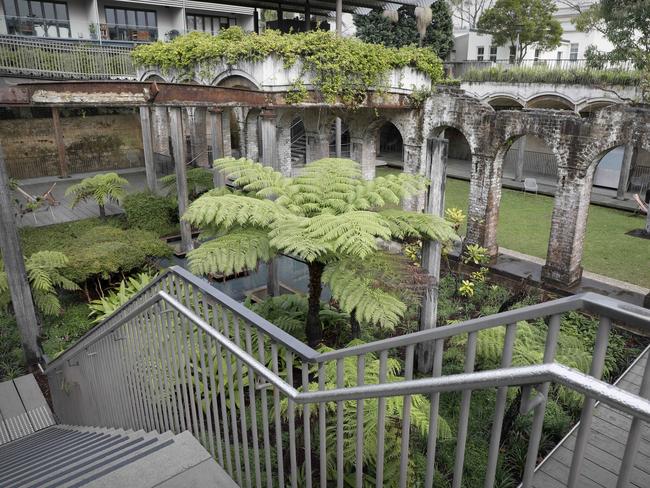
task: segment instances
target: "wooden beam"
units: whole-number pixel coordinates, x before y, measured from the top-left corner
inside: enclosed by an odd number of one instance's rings
[[[0,250],[3,260],[13,307],[21,338],[21,341],[28,365],[35,365],[42,356],[38,342],[38,338],[40,334],[40,328],[35,309],[27,275],[14,214],[14,207],[10,197],[9,180],[5,165],[4,152],[0,146]]]
[[[69,173],[66,155],[63,133],[60,122],[60,117],[59,108],[55,107],[51,108],[52,117],[55,139],[55,143],[57,148],[59,171],[59,176],[62,178],[68,177]]]
[[[178,207],[180,222],[181,244],[181,252],[186,253],[192,250],[193,246],[191,232],[191,225],[186,221],[182,220],[182,217],[186,211],[189,203],[188,194],[188,189],[186,175],[186,169],[185,140],[182,122],[182,115],[180,107],[169,107],[170,125],[170,132],[174,157],[177,191]]]
[[[143,147],[145,167],[146,178],[148,189],[155,194],[157,190],[157,182],[154,158],[152,133],[150,109],[148,106],[140,106],[140,116]]]

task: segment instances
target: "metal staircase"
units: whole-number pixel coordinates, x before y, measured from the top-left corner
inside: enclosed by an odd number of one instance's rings
[[[51,412],[32,374],[0,384],[0,487],[15,488],[93,487],[183,488],[191,486],[230,488],[236,487],[233,481],[216,463],[212,457],[188,431],[176,435],[168,431],[161,434],[156,431],[133,430],[65,425],[56,425]]]
[[[455,433],[456,446],[452,487],[462,487],[472,391],[489,390],[495,392],[489,451],[485,464],[485,488],[494,487],[497,464],[503,454],[500,443],[509,387],[523,388],[522,414],[532,416],[521,486],[533,487],[549,390],[559,385],[584,397],[582,415],[567,472],[581,486],[585,486],[583,455],[590,437],[595,401],[632,419],[618,471],[612,476],[623,488],[642,459],[636,459],[640,444],[639,427],[650,420],[649,388],[633,393],[600,381],[611,328],[622,326],[646,333],[650,332],[650,311],[591,293],[574,296],[443,327],[320,354],[182,268],[172,267],[114,314],[46,367],[56,414],[63,423],[160,432],[191,432],[239,486],[325,486],[334,481],[341,487],[345,478],[358,487],[364,482],[378,486],[432,486],[439,461],[436,452],[438,422],[429,422],[426,432],[417,434],[426,438],[426,464],[422,472],[413,473],[410,467],[414,444],[410,418],[415,395],[422,395],[430,405],[430,418],[437,418],[441,395],[458,391],[459,413]],[[590,372],[586,374],[559,364],[555,358],[563,315],[576,310],[600,317]],[[513,368],[513,348],[521,322],[544,319],[547,330],[544,354],[539,363]],[[475,371],[478,333],[497,328],[504,335],[499,368]],[[464,373],[442,374],[444,342],[457,337],[466,338]],[[377,442],[365,442],[364,423],[368,409],[376,410]],[[387,451],[386,429],[390,423],[401,425],[398,453]],[[416,356],[431,353],[433,370],[425,375],[415,375]],[[400,396],[404,401],[398,420],[387,408],[387,399]],[[343,386],[343,370],[356,372],[357,384]],[[354,408],[356,424],[344,424],[344,409]],[[403,360],[400,372],[390,366],[389,357]],[[372,364],[377,376],[366,377],[366,365]],[[372,473],[362,461],[370,456],[374,461]],[[648,366],[643,373],[650,385]],[[397,462],[385,463],[389,456]]]

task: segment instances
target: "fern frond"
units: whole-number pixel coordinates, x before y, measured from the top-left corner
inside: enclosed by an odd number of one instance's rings
[[[183,218],[195,227],[204,228],[221,229],[226,230],[233,227],[253,226],[262,228],[270,226],[276,219],[281,218],[286,214],[286,210],[269,200],[265,200],[232,194],[217,196],[210,194],[206,194],[194,201],[189,207]]]
[[[214,188],[213,177],[213,173],[209,169],[201,167],[194,168],[190,168],[186,170],[186,179],[189,195],[196,195]],[[161,186],[169,192],[172,193],[175,191],[177,179],[176,174],[174,173],[160,178]]]
[[[214,160],[214,168],[222,173],[228,178],[232,180],[237,187],[241,188],[244,192],[253,194],[258,197],[263,198],[277,197],[284,194],[291,179],[285,177],[280,173],[267,166],[264,166],[251,160],[243,158],[239,159],[229,158]]]
[[[322,258],[333,250],[333,246],[328,242],[312,235],[310,225],[310,219],[298,217],[294,217],[275,224],[269,234],[271,245],[282,252],[296,256],[308,262],[312,262],[320,258]]]
[[[71,186],[66,190],[65,195],[72,197],[71,205],[73,208],[81,202],[90,199],[95,200],[99,205],[104,206],[111,201],[120,203],[126,195],[124,187],[129,184],[127,180],[114,173],[104,173],[83,180],[79,183]]]
[[[247,269],[254,269],[260,261],[269,261],[277,252],[271,247],[266,231],[252,228],[234,228],[227,234],[206,242],[196,249],[187,254],[191,271],[197,274],[222,273],[226,275],[241,272]]]
[[[373,180],[364,182],[357,195],[357,200],[359,203],[359,208],[369,208],[361,206],[366,204],[377,209],[381,208],[389,204],[394,205],[399,205],[407,197],[418,195],[425,191],[427,186],[427,182],[422,176],[413,174],[400,173],[399,175],[389,175],[382,177],[378,177]]]
[[[443,218],[423,213],[412,212],[396,209],[380,211],[379,213],[389,227],[393,238],[401,239],[412,238],[426,239],[443,243],[449,243],[459,239],[451,224]]]

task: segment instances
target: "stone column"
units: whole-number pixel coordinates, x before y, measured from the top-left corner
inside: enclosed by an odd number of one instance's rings
[[[156,193],[157,189],[157,181],[156,172],[153,149],[153,145],[151,125],[150,110],[149,106],[139,106],[143,147],[143,148],[147,186],[151,192]]]
[[[260,127],[259,115],[255,111],[252,115],[250,111],[246,118],[245,129],[245,136],[244,138],[246,147],[245,152],[246,157],[254,161],[261,161],[263,157],[262,155],[264,151],[263,144],[261,148],[259,143],[260,139],[260,135],[259,131]]]
[[[31,366],[36,364],[41,357],[40,348],[38,344],[38,338],[40,334],[40,326],[37,318],[32,295],[26,271],[14,213],[14,208],[9,189],[9,179],[5,165],[4,152],[0,146],[0,252],[2,253],[9,291],[27,364]]]
[[[197,166],[206,167],[210,166],[208,159],[207,148],[207,130],[206,121],[207,109],[204,107],[190,107],[186,109],[189,127],[191,153],[191,158]]]
[[[214,109],[209,111],[209,116],[211,139],[212,155],[215,160],[223,157],[222,119],[222,113],[221,109]],[[216,189],[217,188],[225,186],[225,178],[223,174],[215,169],[213,172],[213,183]]]
[[[559,184],[556,191],[554,207],[552,215],[550,235],[546,263],[542,270],[542,279],[546,282],[567,286],[571,286],[580,280],[582,275],[581,262],[591,193],[593,174],[587,176],[569,175],[566,168],[559,168]]]
[[[232,148],[230,120],[230,109],[223,109],[221,116],[221,120],[223,147],[222,157],[232,157]]]
[[[182,113],[180,107],[169,107],[170,130],[175,166],[178,206],[179,210],[181,241],[181,252],[186,253],[192,250],[193,247],[190,224],[182,219],[182,217],[186,211],[188,206],[188,190],[186,176],[185,151],[185,140],[182,122]]]
[[[496,258],[498,251],[498,247],[496,238],[501,191],[501,183],[503,156],[472,154],[472,161],[467,228],[466,244],[477,244],[485,247],[492,258]]]
[[[445,209],[445,187],[448,145],[448,141],[443,139],[429,139],[427,143],[426,159],[427,173],[430,184],[426,197],[425,212],[432,215],[442,217]],[[424,240],[422,248],[422,267],[433,278],[433,284],[427,291],[422,300],[419,330],[426,330],[435,328],[437,324],[438,290],[440,274],[441,243]],[[419,371],[425,373],[432,370],[435,342],[420,344],[417,355]]]
[[[168,112],[166,107],[156,106],[151,109],[151,113],[153,148],[154,153],[171,156],[169,139],[170,135],[169,120]]]
[[[325,158],[329,156],[329,136],[315,131],[306,131],[306,163],[310,163],[310,162]]]
[[[525,160],[526,140],[526,136],[522,136],[519,140],[519,145],[517,149],[517,158],[515,164],[515,175],[514,177],[515,181],[524,181],[524,166]]]
[[[279,170],[278,152],[276,126],[276,111],[266,109],[261,112],[261,129],[262,151],[262,164],[273,168]]]
[[[403,146],[403,172],[409,174],[420,174],[421,159],[425,154],[425,166],[428,166],[430,157],[427,151],[419,144],[405,144]],[[404,199],[403,206],[404,210],[415,210],[420,211],[424,210],[426,197],[423,195],[420,197],[408,197]],[[445,165],[446,163],[446,153],[445,151]]]
[[[650,235],[650,208],[647,214],[645,228],[645,233],[649,235]]]
[[[292,176],[293,164],[291,146],[291,131],[290,126],[285,126],[277,125],[276,128],[277,150],[279,170],[284,176]]]
[[[376,149],[374,136],[365,139],[356,137],[351,137],[351,158],[361,164],[362,178],[368,180],[374,179],[376,172],[376,168],[375,164],[376,158]]]
[[[625,195],[628,186],[631,169],[634,163],[635,155],[636,157],[635,150],[633,143],[628,143],[625,145],[618,185],[616,198],[621,200],[625,199]]]

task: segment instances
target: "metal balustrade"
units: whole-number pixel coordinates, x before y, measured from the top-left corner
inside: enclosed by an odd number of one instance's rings
[[[94,42],[78,42],[14,36],[0,36],[0,73],[5,75],[39,77],[53,79],[136,79],[136,71],[131,58],[131,47],[101,44]]]
[[[453,487],[461,487],[472,391],[489,390],[496,392],[484,487],[494,486],[508,387],[523,387],[524,405],[533,415],[522,485],[529,487],[538,457],[547,397],[551,385],[561,385],[585,397],[571,473],[579,474],[594,404],[597,400],[634,417],[620,475],[621,487],[630,473],[639,444],[638,423],[650,420],[650,401],[600,381],[611,328],[619,325],[646,332],[650,332],[650,311],[620,301],[588,293],[451,325],[323,353],[317,352],[185,270],[174,266],[46,367],[55,409],[62,423],[177,432],[189,429],[241,486],[338,486],[365,481],[380,487],[390,478],[399,486],[433,486],[438,422],[429,422],[426,434],[426,470],[414,473],[410,466],[414,447],[411,417],[413,403],[419,394],[429,399],[429,419],[438,419],[441,393],[460,392]],[[562,315],[576,309],[600,317],[590,374],[584,374],[555,362]],[[517,331],[521,322],[543,318],[549,323],[542,363],[511,368]],[[498,327],[505,328],[499,369],[474,371],[479,333]],[[443,344],[454,337],[466,337],[464,370],[461,374],[442,374]],[[402,398],[400,411],[401,439],[385,438],[390,413],[387,402],[395,398]],[[417,350],[429,346],[434,353],[432,372],[420,377],[414,371]],[[369,409],[376,409],[377,442],[369,446],[363,430]],[[376,472],[365,474],[363,459],[368,455],[375,459]],[[356,423],[344,424],[345,408],[355,408]],[[395,370],[394,357],[404,361],[400,372]],[[343,384],[350,373],[357,378],[353,384]],[[385,464],[388,455],[397,461]],[[389,443],[395,450],[386,453]]]

